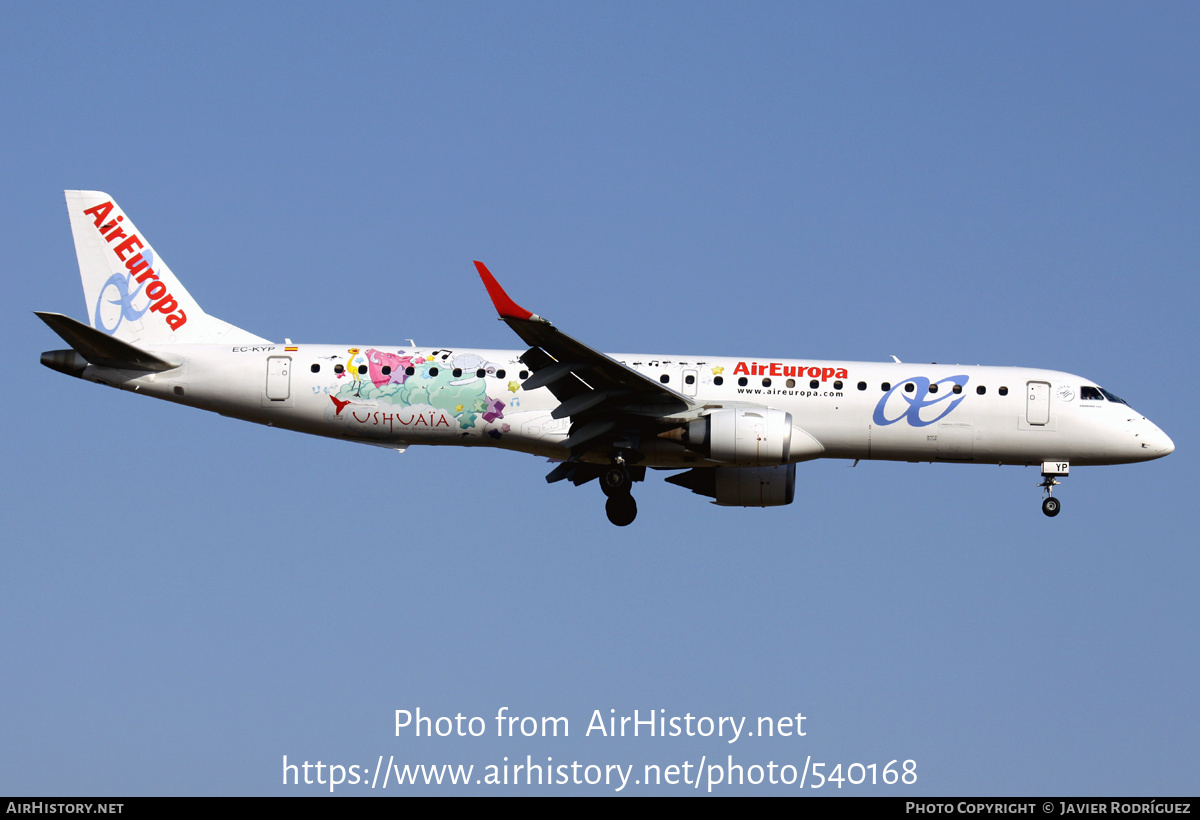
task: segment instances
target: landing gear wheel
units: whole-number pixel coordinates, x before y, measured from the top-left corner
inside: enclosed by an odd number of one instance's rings
[[[635,499],[630,495],[611,495],[606,502],[606,513],[611,523],[617,526],[626,526],[633,522],[637,514],[637,507]]]
[[[624,466],[613,466],[606,469],[601,477],[603,490],[608,497],[628,493],[631,483],[629,473]]]
[[[1069,462],[1063,461],[1043,461],[1042,466],[1042,472],[1043,480],[1040,485],[1044,493],[1044,499],[1042,503],[1042,511],[1048,517],[1057,516],[1061,509],[1061,503],[1052,496],[1054,487],[1060,484],[1058,477],[1069,475]]]

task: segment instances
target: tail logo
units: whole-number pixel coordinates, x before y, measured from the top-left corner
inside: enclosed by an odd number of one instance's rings
[[[141,284],[131,295],[129,285],[132,276],[115,273],[103,285],[95,305],[93,326],[110,335],[114,334],[124,320],[135,321],[141,318],[149,309],[149,304],[139,310],[133,307],[132,300],[142,292]],[[114,324],[110,327],[105,321],[103,308],[105,304],[118,305],[119,309]],[[115,291],[116,298],[106,300],[105,297],[111,289]]]
[[[173,330],[177,330],[187,322],[187,316],[152,266],[161,264],[151,248],[147,247],[136,233],[126,234],[120,223],[126,219],[122,213],[108,220],[115,207],[111,200],[82,211],[93,219],[95,227],[109,244],[118,261],[124,265],[128,273],[115,273],[102,285],[94,310],[94,326],[111,335],[116,332],[124,320],[136,321],[149,311],[162,313],[167,324]],[[107,303],[119,306],[120,310],[112,327],[105,322],[103,309],[106,295],[111,295],[115,289],[117,299],[108,298]],[[147,301],[143,308],[134,308],[133,301],[143,295]],[[137,287],[131,294],[130,287],[136,282]]]

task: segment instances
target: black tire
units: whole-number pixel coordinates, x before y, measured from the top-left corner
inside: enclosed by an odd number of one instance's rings
[[[606,503],[606,513],[611,523],[617,526],[624,527],[633,522],[637,514],[637,507],[635,499],[630,495],[610,496]]]
[[[1061,509],[1061,504],[1059,500],[1052,497],[1047,497],[1042,503],[1042,511],[1046,516],[1051,517],[1057,516]]]

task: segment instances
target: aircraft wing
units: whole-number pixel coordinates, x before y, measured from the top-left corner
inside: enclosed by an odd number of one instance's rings
[[[562,403],[551,413],[554,418],[572,418],[571,432],[565,443],[573,461],[589,450],[636,450],[638,437],[662,430],[656,419],[690,410],[695,402],[558,330],[547,320],[517,305],[506,293],[483,263],[476,261],[475,265],[499,315],[530,348],[520,358],[534,372],[522,385],[527,391],[545,386]]]

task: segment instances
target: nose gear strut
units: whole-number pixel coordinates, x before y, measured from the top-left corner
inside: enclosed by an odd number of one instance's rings
[[[1045,496],[1042,502],[1042,511],[1046,516],[1051,517],[1057,516],[1061,509],[1061,502],[1052,495],[1054,487],[1060,484],[1056,477],[1069,475],[1069,462],[1043,462],[1042,467],[1043,480],[1038,486],[1042,488]]]

